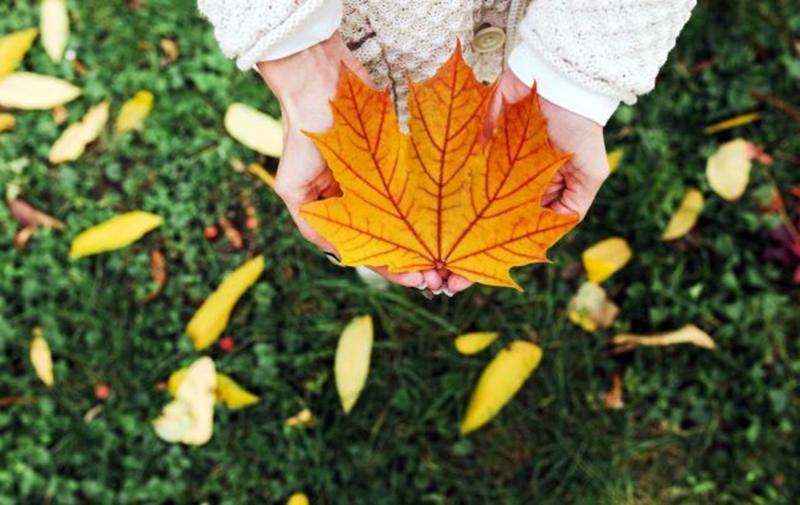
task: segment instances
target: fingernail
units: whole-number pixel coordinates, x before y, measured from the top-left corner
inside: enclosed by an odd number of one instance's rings
[[[446,296],[451,298],[453,297],[455,293],[451,292],[449,288],[445,287],[444,287],[442,291]]]
[[[427,282],[423,281],[416,289],[421,290],[426,290],[427,288]]]
[[[330,252],[324,251],[323,251],[328,260],[335,265],[340,266],[341,266],[341,260],[334,254]]]
[[[426,299],[431,300],[432,300],[434,296],[433,295],[431,291],[432,290],[425,288],[427,289],[422,290],[421,293]]]
[[[441,287],[434,290],[432,290],[432,294],[435,295],[440,295],[442,293],[443,289]]]

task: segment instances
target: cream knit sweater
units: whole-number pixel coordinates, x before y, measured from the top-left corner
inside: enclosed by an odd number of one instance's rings
[[[224,53],[235,60],[241,69],[251,68],[256,62],[271,59],[293,45],[307,46],[328,36],[333,30],[325,32],[323,17],[341,16],[327,23],[334,29],[338,27],[354,54],[368,68],[377,86],[390,85],[400,110],[404,113],[407,91],[404,75],[418,80],[430,77],[452,51],[456,37],[460,37],[467,58],[481,79],[491,81],[509,64],[518,77],[529,84],[536,78],[541,94],[552,101],[582,101],[591,111],[585,114],[603,124],[620,101],[630,104],[654,87],[656,77],[697,0],[294,0],[198,0],[199,8],[214,26],[216,37]],[[325,36],[303,43],[296,40],[308,37],[315,22]]]

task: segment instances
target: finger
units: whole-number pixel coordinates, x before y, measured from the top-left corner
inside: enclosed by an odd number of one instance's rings
[[[419,272],[393,273],[384,267],[369,267],[374,271],[389,281],[396,284],[407,287],[421,289],[426,289],[423,285],[424,281],[423,273]]]
[[[474,284],[465,278],[457,274],[453,274],[448,278],[447,285],[448,290],[451,294],[451,296],[465,290]]]
[[[443,280],[440,274],[435,270],[427,270],[422,272],[425,284],[431,291],[435,291],[440,290],[443,284]]]
[[[577,213],[582,221],[585,217],[605,179],[602,171],[598,171],[599,176],[592,173],[585,173],[578,177],[569,177],[566,181],[565,188],[558,198],[549,205],[549,208],[560,213]]]

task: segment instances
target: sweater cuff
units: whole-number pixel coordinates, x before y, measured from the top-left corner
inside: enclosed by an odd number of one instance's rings
[[[617,99],[591,91],[575,83],[554,68],[529,47],[522,42],[511,53],[509,57],[508,66],[518,79],[530,87],[536,82],[538,94],[549,101],[604,126],[612,115],[620,103]]]
[[[290,35],[272,46],[267,50],[259,54],[259,61],[269,61],[283,58],[299,52],[330,38],[340,25],[343,17],[343,7],[342,0],[323,0],[322,4],[317,12],[301,21],[294,29]]]

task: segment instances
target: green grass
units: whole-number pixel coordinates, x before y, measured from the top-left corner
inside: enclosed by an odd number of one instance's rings
[[[83,76],[68,62],[52,65],[38,42],[23,64],[24,69],[60,76],[82,86],[86,95],[67,107],[72,121],[101,99],[112,98],[114,115],[124,100],[143,87],[156,93],[156,107],[143,132],[116,138],[106,133],[79,162],[49,167],[46,153],[60,131],[49,112],[18,113],[16,130],[0,136],[0,188],[16,179],[28,201],[66,221],[67,232],[40,231],[21,253],[12,244],[17,227],[5,205],[0,205],[0,396],[34,396],[34,402],[0,407],[0,503],[282,503],[293,490],[304,490],[315,504],[796,503],[800,496],[800,395],[800,300],[786,273],[760,259],[767,229],[776,223],[759,210],[771,187],[764,171],[756,167],[746,197],[732,205],[711,193],[704,175],[705,158],[724,140],[743,135],[777,157],[769,172],[782,189],[800,183],[798,122],[752,97],[754,88],[797,105],[800,88],[800,13],[794,0],[701,2],[664,69],[657,88],[634,107],[623,107],[607,130],[608,145],[626,148],[625,160],[603,189],[588,220],[552,251],[553,263],[516,271],[526,293],[477,287],[456,298],[427,301],[414,291],[368,291],[352,271],[335,268],[297,236],[279,200],[250,176],[230,170],[230,160],[257,161],[258,157],[225,135],[221,117],[230,101],[243,101],[277,116],[279,107],[254,73],[241,74],[221,55],[192,2],[70,0],[73,29],[70,47],[88,70]],[[168,399],[155,385],[197,356],[182,330],[197,306],[226,273],[257,252],[266,255],[268,267],[262,279],[241,301],[227,331],[238,343],[233,353],[210,350],[219,368],[262,397],[260,404],[238,412],[218,408],[213,440],[200,449],[167,444],[156,437],[150,423]],[[452,337],[466,330],[500,330],[504,340],[534,338],[544,349],[543,365],[493,423],[464,439],[457,429],[478,373],[504,342],[475,357],[462,357],[452,348]],[[586,246],[610,235],[624,235],[635,251],[634,261],[605,284],[622,311],[614,328],[589,335],[567,321],[565,306],[583,278],[561,278]],[[339,332],[352,316],[372,313],[377,329],[372,369],[366,390],[349,417],[341,413],[332,379],[332,358]],[[67,258],[70,239],[81,229],[134,207],[160,214],[166,224],[127,250],[73,262]],[[616,331],[648,332],[675,328],[689,322],[706,329],[719,345],[715,353],[686,346],[609,354],[607,340]],[[665,245],[658,238],[687,186],[702,188],[708,201],[693,240]],[[202,229],[224,215],[241,225],[246,201],[255,204],[262,227],[246,233],[246,250],[232,251],[225,240],[205,241]],[[55,355],[57,384],[48,390],[34,376],[27,359],[31,329],[41,325]],[[0,4],[0,34],[38,24],[37,2],[16,0]],[[148,253],[156,247],[166,254],[170,277],[162,296],[145,306],[139,300],[152,289]],[[701,133],[707,123],[752,110],[764,111],[762,121],[711,137]],[[625,408],[605,411],[601,399],[616,371],[624,378]],[[94,421],[84,422],[97,383],[108,383],[114,392]],[[282,421],[307,405],[319,419],[313,429],[286,429]],[[162,69],[158,41],[166,36],[178,40],[181,58]],[[700,72],[693,66],[708,59],[714,63]],[[11,166],[25,166],[17,177]]]

